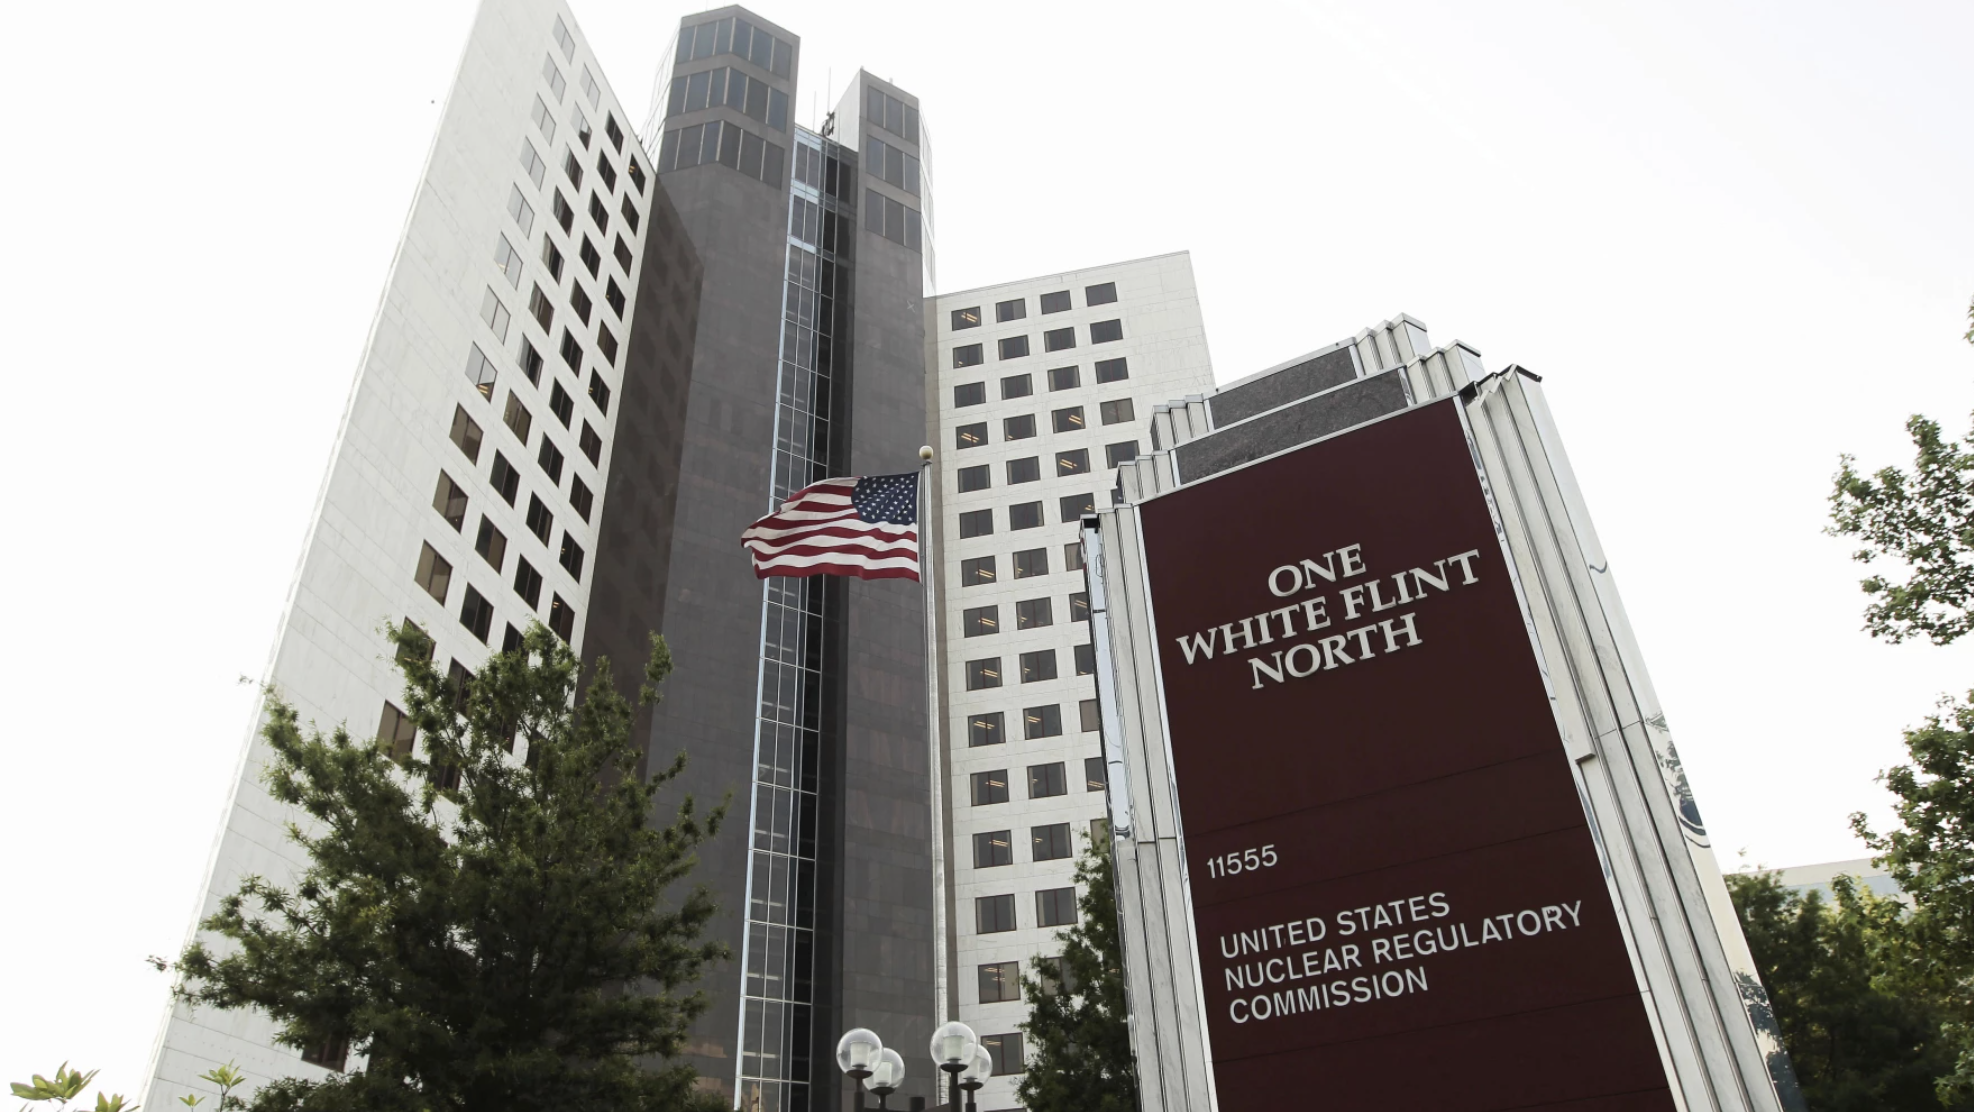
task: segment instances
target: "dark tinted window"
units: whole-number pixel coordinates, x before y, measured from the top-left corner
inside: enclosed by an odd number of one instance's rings
[[[959,515],[959,537],[963,539],[993,534],[993,520],[991,508],[981,510],[964,512]]]
[[[1027,708],[1023,712],[1024,740],[1035,740],[1059,736],[1062,732],[1060,705],[1051,705]]]
[[[971,801],[974,806],[990,805],[1007,802],[1009,798],[1006,769],[973,773],[970,779],[971,787]]]
[[[980,446],[987,443],[987,426],[984,422],[958,426],[955,431],[956,441],[956,449],[964,449]]]
[[[1030,396],[1033,392],[1032,376],[1028,374],[1003,377],[1001,383],[1001,395],[1004,400]]]
[[[1070,310],[1072,308],[1070,292],[1065,290],[1041,294],[1040,299],[1040,310],[1043,315]]]
[[[958,368],[968,367],[978,365],[984,361],[983,345],[979,344],[971,344],[957,347],[953,350],[953,367]]]
[[[1049,387],[1051,391],[1074,388],[1080,385],[1079,369],[1075,366],[1069,366],[1051,369],[1048,373],[1049,381]]]
[[[1134,421],[1134,409],[1132,400],[1128,398],[1102,402],[1100,408],[1101,424],[1108,425]]]
[[[1023,414],[1004,419],[1004,440],[1013,440],[1030,438],[1036,435],[1036,426],[1033,414]]]
[[[1025,299],[1015,299],[997,303],[995,308],[997,324],[1009,321],[1026,318]]]
[[[1056,653],[1054,649],[1044,649],[1020,654],[1019,660],[1021,682],[1026,683],[1055,679],[1058,675]],[[998,686],[998,675],[991,686]],[[998,660],[993,662],[998,668]]]
[[[1091,343],[1097,343],[1114,342],[1122,339],[1122,333],[1121,320],[1117,319],[1094,322],[1090,325]]]
[[[1087,699],[1079,702],[1080,727],[1083,732],[1093,732],[1100,730],[1100,714],[1097,699]]]
[[[1074,886],[1063,888],[1038,891],[1036,895],[1038,926],[1044,927],[1068,925],[1076,921],[1076,899]]]
[[[984,404],[986,398],[984,381],[975,383],[959,384],[953,387],[954,407],[961,407]]]
[[[1039,862],[1069,858],[1073,853],[1070,830],[1068,822],[1031,827],[1032,860]]]
[[[1003,866],[1012,864],[1011,831],[977,832],[973,837],[974,867],[983,868]]]
[[[1043,523],[1042,504],[1038,501],[1011,505],[1008,509],[1010,530],[1015,531],[1040,527]]]
[[[1004,717],[1001,711],[970,716],[968,723],[968,747],[976,747],[1003,743],[1006,739],[1004,728]]]
[[[1007,481],[1010,485],[1040,480],[1039,457],[1024,457],[1006,461]]]
[[[985,658],[966,662],[965,668],[967,690],[979,690],[999,687],[1002,683],[999,658]]]
[[[1104,759],[1100,757],[1085,758],[1086,791],[1103,791],[1107,781],[1107,771]]]
[[[1070,433],[1083,431],[1086,426],[1082,407],[1078,406],[1054,410],[1051,415],[1053,432],[1061,433]]]
[[[1113,303],[1117,300],[1115,282],[1088,286],[1085,290],[1085,306],[1095,306]]]
[[[951,330],[957,330],[978,327],[981,322],[979,306],[970,308],[951,310]]]
[[[998,359],[1005,360],[1028,356],[1030,352],[1028,335],[1001,338],[998,342]]]
[[[1016,603],[1017,629],[1026,629],[1047,627],[1053,624],[1052,599],[1047,597],[1033,599],[1021,600]]]
[[[1009,894],[976,898],[977,934],[998,933],[1016,930],[1014,896]]]
[[[1122,357],[1112,359],[1100,360],[1095,363],[1096,382],[1103,383],[1125,380],[1129,377],[1127,359]],[[1126,399],[1123,403],[1125,414],[1123,420],[1129,420],[1130,402]]]
[[[1065,523],[1078,521],[1082,516],[1094,513],[1095,494],[1078,494],[1061,497],[1059,501],[1060,511],[1060,520]]]
[[[1091,675],[1095,673],[1095,665],[1094,644],[1087,643],[1074,646],[1074,659],[1076,674],[1080,676],[1085,675]]]
[[[1138,454],[1138,445],[1136,440],[1107,444],[1105,450],[1107,467],[1115,467],[1124,462],[1128,462],[1136,458]]]
[[[981,1003],[1016,1001],[1021,999],[1021,987],[1018,972],[1018,961],[999,962],[979,965],[979,999]],[[1009,837],[1010,831],[997,832],[1005,840]],[[996,864],[1011,864],[1011,855],[1008,861],[996,862]],[[976,835],[976,848],[982,835]]]
[[[960,579],[963,587],[991,584],[996,581],[996,559],[993,555],[963,560]]]
[[[1071,451],[1060,452],[1056,455],[1057,477],[1072,477],[1087,474],[1090,469],[1089,453],[1087,449],[1076,449]]]
[[[1022,1036],[1018,1033],[981,1036],[980,1045],[988,1051],[992,1065],[992,1075],[999,1076],[1025,1073],[1025,1059],[1022,1046]]]
[[[1051,352],[1076,348],[1075,332],[1073,326],[1049,330],[1044,333],[1044,343],[1045,351]]]
[[[1013,553],[1014,578],[1019,579],[1028,577],[1048,574],[1049,570],[1046,549],[1040,548]]]
[[[991,485],[991,476],[990,465],[983,464],[977,466],[962,468],[957,472],[958,491],[963,493],[989,489]]]
[[[1067,783],[1064,763],[1058,762],[1028,766],[1028,797],[1032,799],[1059,796],[1067,793]]]
[[[986,606],[967,609],[963,611],[962,627],[964,636],[969,637],[988,635],[998,632],[998,606]]]

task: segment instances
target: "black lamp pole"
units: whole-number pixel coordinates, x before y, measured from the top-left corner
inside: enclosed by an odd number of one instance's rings
[[[966,1093],[966,1112],[975,1112],[975,1107],[974,1093],[982,1087],[983,1082],[976,1078],[959,1081],[960,1086]]]
[[[959,1112],[960,1103],[959,1086],[959,1075],[966,1068],[966,1064],[956,1061],[948,1061],[939,1064],[941,1070],[949,1074],[949,1081],[948,1086],[953,1112]]]
[[[857,1112],[863,1112],[864,1106],[862,1081],[872,1075],[870,1070],[865,1069],[854,1068],[843,1071],[850,1080],[854,1096],[852,1107]]]

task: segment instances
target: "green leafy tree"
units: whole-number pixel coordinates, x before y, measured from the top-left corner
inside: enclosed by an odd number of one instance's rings
[[[1030,1112],[1137,1112],[1137,1074],[1129,1034],[1112,862],[1107,848],[1093,839],[1079,860],[1075,876],[1080,893],[1078,922],[1057,935],[1063,950],[1059,958],[1038,958],[1022,981],[1031,1016],[1023,1026],[1033,1049],[1017,1093]]]
[[[79,1097],[99,1071],[92,1070],[87,1073],[71,1069],[65,1061],[51,1078],[36,1073],[27,1083],[11,1082],[12,1095],[29,1103],[55,1102],[57,1110],[66,1110],[69,1103]],[[123,1095],[105,1095],[99,1091],[96,1097],[95,1112],[136,1112],[140,1105],[126,1104]]]
[[[1950,1011],[1952,984],[1925,952],[1926,932],[1896,899],[1876,897],[1842,877],[1833,884],[1834,900],[1827,904],[1817,891],[1802,895],[1783,887],[1771,873],[1728,876],[1729,888],[1808,1106],[1817,1112],[1936,1112],[1974,1107],[1958,1101],[1944,1101],[1935,1082],[1953,1068],[1954,1053],[1939,1035]]]
[[[653,823],[654,797],[683,768],[684,756],[648,780],[640,777],[630,726],[637,707],[654,701],[671,660],[656,636],[635,705],[616,693],[604,660],[577,705],[578,662],[560,640],[536,623],[516,651],[492,657],[479,674],[456,686],[434,669],[429,643],[415,627],[391,628],[420,752],[394,753],[389,743],[302,731],[296,712],[270,693],[263,735],[276,756],[266,776],[273,796],[308,817],[288,830],[311,863],[290,889],[251,877],[201,925],[226,945],[193,944],[179,960],[180,994],[194,1005],[262,1010],[279,1024],[279,1041],[318,1056],[362,1055],[359,1067],[320,1080],[280,1079],[252,1094],[254,1112],[420,1112],[586,1108],[673,1111],[698,1104],[691,1067],[667,1063],[708,1001],[694,983],[725,948],[700,936],[715,907],[703,887],[666,899],[693,867],[695,848],[716,831],[725,807],[701,816],[687,796],[667,825]]]

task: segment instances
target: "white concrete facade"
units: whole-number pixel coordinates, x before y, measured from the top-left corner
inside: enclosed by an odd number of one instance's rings
[[[941,723],[947,768],[948,869],[954,980],[950,997],[959,1017],[983,1036],[1016,1033],[1028,1014],[1016,988],[1011,999],[982,999],[981,965],[1015,961],[1021,976],[1033,975],[1035,958],[1058,955],[1060,926],[1038,926],[1038,892],[1068,888],[1094,822],[1105,817],[1100,744],[1094,727],[1094,678],[1077,672],[1077,647],[1090,644],[1090,628],[1078,608],[1086,584],[1070,553],[1078,546],[1078,513],[1064,511],[1063,498],[1088,495],[1095,506],[1108,506],[1116,478],[1106,448],[1134,456],[1149,449],[1153,405],[1213,389],[1213,378],[1190,260],[1184,252],[939,295],[933,307],[932,387],[936,393],[937,488],[933,500],[938,558]],[[982,933],[977,900],[1012,895],[1015,929]],[[976,1097],[981,1109],[1016,1108],[1016,1075],[998,1075]],[[1068,824],[1068,855],[1038,861],[1034,829]],[[1008,864],[976,866],[975,836],[1006,832]],[[1030,770],[1060,765],[1065,793],[1031,798]],[[974,774],[997,773],[1006,787],[1006,802],[974,805]],[[1053,651],[1056,678],[1023,681],[1022,656]],[[969,688],[969,661],[998,660],[999,686]],[[969,745],[972,721],[1000,714],[998,743]],[[1016,553],[1042,551],[1047,572],[1016,577]],[[982,512],[992,520],[992,533],[961,537],[961,515]],[[1018,604],[1047,600],[1049,623],[1023,625]],[[967,579],[965,562],[988,556],[996,561],[994,580]],[[1012,508],[1040,502],[1040,525],[1014,529]],[[1096,363],[1124,358],[1127,377],[1099,383]],[[1038,478],[1010,483],[1010,463],[1033,458]],[[986,467],[988,486],[962,492],[962,470]],[[1075,347],[1046,351],[1045,335],[1071,328]],[[1051,389],[1050,370],[1076,367],[1076,384]],[[1002,358],[1002,341],[1026,336],[1029,354]],[[956,367],[955,351],[979,344],[980,363]],[[1090,305],[1091,288],[1114,284],[1116,301]],[[1088,451],[1088,467],[1058,464],[1058,453]],[[1023,316],[1001,322],[996,305],[1019,301]],[[1002,380],[1028,374],[1031,393],[1005,390]],[[995,624],[990,634],[968,612],[992,607]],[[1046,732],[1049,706],[1060,716],[1060,733],[1030,738],[1030,732]],[[977,309],[978,325],[955,329],[955,314]],[[1069,308],[1044,312],[1044,295],[1067,296]],[[1121,339],[1102,340],[1102,325],[1120,321]],[[1035,422],[1032,437],[1006,423],[1025,417]],[[1121,419],[1116,403],[1129,401],[1132,414]],[[978,402],[964,388],[983,383]]]
[[[555,0],[484,0],[475,18],[374,320],[263,679],[317,728],[374,737],[386,702],[402,702],[383,623],[411,619],[435,639],[438,664],[478,669],[512,627],[550,618],[558,602],[569,611],[566,637],[580,648],[616,411],[596,381],[618,394],[654,188],[653,166],[566,5]],[[282,1076],[326,1074],[275,1041],[272,1021],[260,1014],[178,1006],[171,1007],[159,1033],[143,1105],[161,1107],[186,1093],[214,1094],[196,1075],[232,1061],[257,1085]],[[283,830],[295,816],[270,798],[261,779],[272,753],[257,736],[259,713],[245,745],[195,913],[196,925],[249,875],[289,882],[303,864]],[[452,567],[442,598],[415,581],[427,543]],[[466,496],[456,524],[434,506],[441,473]],[[492,607],[484,638],[462,621],[469,587]],[[476,459],[451,439],[456,411],[479,427]],[[476,549],[483,520],[505,539],[497,563]],[[516,586],[523,559],[542,577],[533,605]],[[513,471],[511,500],[496,490],[496,459]],[[560,478],[552,478],[541,451],[545,438],[561,456]],[[542,356],[535,382],[523,371],[524,342]],[[552,313],[546,329],[529,308],[536,287]],[[539,537],[528,518],[536,498],[551,519]],[[546,242],[563,257],[558,277],[544,261]],[[561,351],[567,332],[581,350],[572,367]],[[567,230],[556,217],[558,191],[571,211]],[[507,422],[511,399],[529,418]],[[577,289],[590,300],[587,317],[577,309]],[[563,169],[573,155],[581,184]]]

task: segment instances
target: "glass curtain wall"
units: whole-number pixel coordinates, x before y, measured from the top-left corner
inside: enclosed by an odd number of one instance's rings
[[[747,934],[745,940],[741,1055],[737,1078],[740,1108],[755,1112],[809,1112],[815,944],[818,775],[829,729],[823,708],[825,680],[839,669],[827,631],[839,620],[831,601],[843,597],[824,576],[804,578],[772,577],[764,581],[760,699],[756,728]],[[797,127],[791,186],[771,501],[777,507],[794,491],[831,474],[831,395],[846,337],[837,336],[839,290],[847,297],[850,206],[837,199],[850,188],[831,189],[852,175],[837,145]]]

